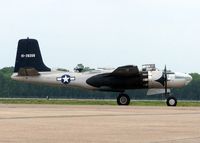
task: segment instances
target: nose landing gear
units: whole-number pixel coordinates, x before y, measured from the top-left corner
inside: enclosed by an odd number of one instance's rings
[[[173,96],[169,96],[166,101],[167,106],[176,106],[177,104],[177,99]]]
[[[168,80],[167,73],[167,69],[165,65],[165,68],[163,72],[164,82],[165,95],[167,98],[166,104],[169,106],[176,106],[177,104],[177,99],[173,96],[170,95],[170,91],[168,94],[168,83],[167,85]]]

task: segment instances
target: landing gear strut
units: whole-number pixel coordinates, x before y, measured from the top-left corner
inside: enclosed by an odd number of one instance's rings
[[[167,74],[167,70],[166,65],[163,73],[164,81],[165,95],[167,98],[166,104],[169,106],[176,106],[177,104],[177,99],[175,97],[170,95],[170,93],[168,93],[167,89],[168,91],[168,82],[167,84],[168,80]]]
[[[117,97],[117,101],[118,105],[129,105],[130,101],[130,97],[126,94],[122,93],[118,95],[120,96]]]

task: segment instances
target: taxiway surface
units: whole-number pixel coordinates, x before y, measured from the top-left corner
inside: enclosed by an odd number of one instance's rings
[[[4,105],[0,105],[0,143],[7,143],[190,143],[188,142],[196,143],[200,143],[200,107],[140,107],[131,106],[127,107],[111,106],[79,106],[57,105]]]

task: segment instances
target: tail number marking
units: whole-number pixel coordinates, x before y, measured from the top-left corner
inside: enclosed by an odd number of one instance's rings
[[[37,56],[34,54],[21,54],[21,58],[35,58]]]

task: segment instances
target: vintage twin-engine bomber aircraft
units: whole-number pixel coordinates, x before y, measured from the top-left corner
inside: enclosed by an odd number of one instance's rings
[[[155,65],[151,64],[143,66],[142,70],[139,70],[137,66],[130,65],[126,66],[122,66],[115,69],[108,69],[104,68],[85,72],[80,72],[81,70],[80,68],[73,72],[53,71],[44,64],[42,58],[37,40],[28,38],[19,40],[15,66],[13,76],[12,74],[12,79],[19,81],[27,82],[32,83],[39,83],[51,85],[58,85],[66,87],[75,87],[89,89],[94,90],[105,91],[120,92],[119,96],[117,97],[117,101],[118,105],[128,105],[130,102],[130,98],[126,93],[125,95],[125,90],[134,89],[148,89],[147,95],[160,94],[165,94],[167,98],[166,102],[168,106],[176,106],[178,100],[170,94],[170,89],[183,87],[191,82],[192,78],[189,74],[167,71],[166,66],[163,71],[156,69]]]

